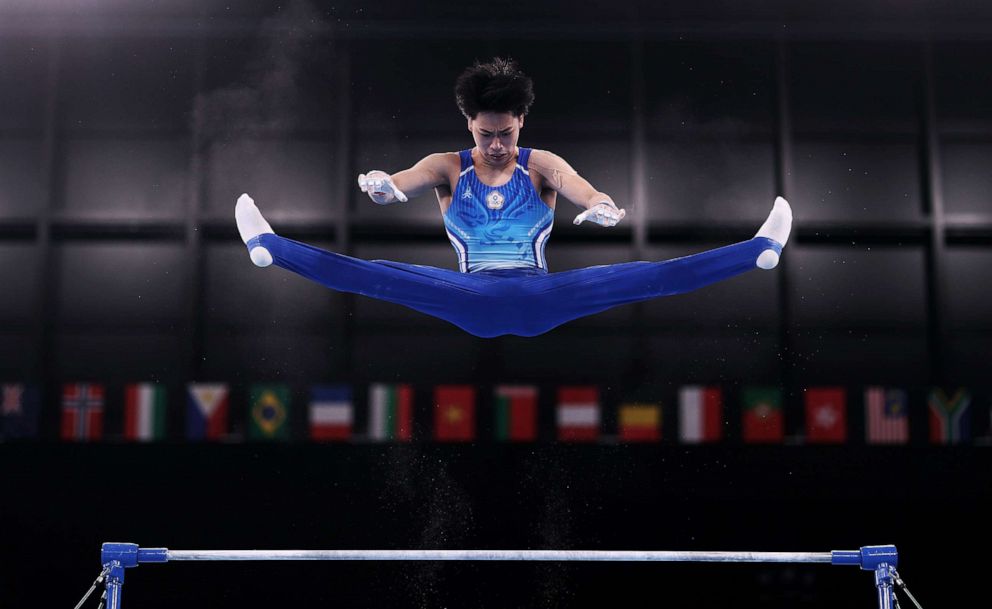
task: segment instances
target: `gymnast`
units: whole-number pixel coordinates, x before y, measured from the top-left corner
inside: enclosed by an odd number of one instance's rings
[[[786,200],[778,196],[766,221],[750,240],[693,255],[660,262],[639,261],[549,273],[544,251],[552,228],[558,193],[585,210],[574,218],[574,225],[587,221],[612,228],[626,216],[609,195],[598,191],[562,158],[548,151],[516,146],[534,96],[532,81],[511,61],[498,58],[467,68],[455,82],[455,98],[475,142],[473,149],[428,155],[412,167],[391,175],[377,169],[358,176],[358,185],[377,205],[404,203],[432,188],[438,201],[446,233],[457,254],[459,271],[383,260],[363,260],[323,250],[276,235],[247,193],[238,198],[235,213],[238,229],[255,265],[263,267],[275,264],[335,290],[354,293],[402,305],[449,322],[474,335],[487,338],[503,335],[537,336],[566,322],[624,304],[691,291],[755,268],[774,269],[791,230],[792,212]]]

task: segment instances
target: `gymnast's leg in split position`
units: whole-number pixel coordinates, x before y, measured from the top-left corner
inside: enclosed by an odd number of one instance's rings
[[[688,292],[757,268],[774,269],[791,230],[792,212],[787,202],[779,197],[766,221],[751,240],[692,255],[660,262],[635,262],[598,266],[556,273],[525,269],[469,273],[388,261],[368,261],[326,251],[276,235],[248,195],[241,195],[235,208],[239,232],[256,266],[277,265],[330,288],[400,304],[447,321],[478,337],[493,337],[503,335],[536,336],[572,320],[624,304]]]

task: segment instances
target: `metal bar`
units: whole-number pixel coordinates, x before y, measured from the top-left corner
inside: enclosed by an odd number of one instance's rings
[[[551,561],[594,562],[735,562],[758,563],[831,563],[832,556],[831,552],[725,552],[655,551],[507,550],[166,550],[167,561],[265,561],[288,560],[339,561]]]

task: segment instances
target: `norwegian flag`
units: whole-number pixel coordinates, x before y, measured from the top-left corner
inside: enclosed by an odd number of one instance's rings
[[[104,388],[101,384],[71,383],[63,385],[61,431],[61,439],[69,441],[83,441],[98,440],[102,438],[104,394]]]

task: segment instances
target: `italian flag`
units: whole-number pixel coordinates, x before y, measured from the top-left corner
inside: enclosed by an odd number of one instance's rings
[[[370,439],[381,441],[397,440],[402,441],[410,441],[412,436],[413,389],[409,384],[383,384],[377,383],[370,386],[370,405],[368,435]]]
[[[496,438],[505,441],[532,441],[536,439],[537,388],[533,386],[502,385],[496,387]]]
[[[719,441],[722,437],[723,427],[723,403],[722,392],[719,387],[685,386],[680,389],[679,396],[679,418],[680,440],[685,443],[699,443]]]
[[[567,442],[591,442],[598,439],[600,426],[600,409],[598,388],[589,386],[559,387],[558,396],[557,419],[558,439]]]
[[[128,384],[125,389],[125,409],[124,436],[126,440],[145,442],[164,439],[165,435],[166,419],[166,394],[165,389],[161,384],[146,383]]]

